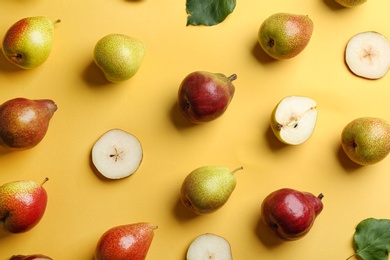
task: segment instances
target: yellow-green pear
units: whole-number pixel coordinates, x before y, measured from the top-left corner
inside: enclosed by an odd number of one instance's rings
[[[369,117],[361,117],[353,120],[345,126],[341,134],[341,144],[344,151],[349,158],[354,162],[360,165],[371,165],[377,163],[385,158],[390,152],[390,123],[381,118]]]
[[[351,8],[359,6],[366,2],[368,0],[336,0],[334,1],[341,5],[345,7]]]
[[[144,43],[134,38],[120,34],[109,34],[98,41],[95,46],[94,51],[94,60],[97,65],[103,72],[107,80],[114,82],[119,82],[127,80],[134,76],[139,69],[143,60],[146,48]]]
[[[303,51],[310,41],[314,28],[312,20],[306,15],[301,15],[286,13],[275,13],[263,21],[258,32],[258,40],[261,46],[268,55],[278,60],[287,59],[294,57]]]
[[[14,64],[24,69],[31,69],[37,67],[42,64],[47,60],[51,53],[54,35],[54,25],[60,22],[60,20],[54,21],[46,17],[40,16],[35,17],[30,17],[24,18],[18,21],[9,28],[4,37],[2,47],[3,52],[7,59]]]
[[[186,176],[182,184],[180,196],[182,202],[185,207],[196,214],[205,214],[214,212],[223,206],[228,200],[236,186],[236,178],[234,173],[244,167],[240,167],[232,171],[229,168],[221,166],[204,166],[196,169]]]

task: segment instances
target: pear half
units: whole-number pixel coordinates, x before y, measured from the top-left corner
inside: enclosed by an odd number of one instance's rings
[[[132,175],[139,167],[143,158],[143,151],[141,143],[134,135],[119,129],[112,129],[103,134],[95,143],[92,149],[92,161],[97,170],[105,177],[109,179],[121,179]]]
[[[281,142],[292,145],[296,145],[301,144],[308,140],[314,131],[318,115],[316,102],[311,98],[303,96],[288,96],[281,100],[274,109],[271,116],[270,125],[275,135]]]
[[[206,233],[199,236],[193,240],[189,247],[187,251],[186,260],[206,260],[204,259],[213,260],[231,260],[232,256],[231,247],[228,241],[224,238],[220,236],[210,233]]]
[[[356,75],[364,78],[373,79],[378,79],[386,75],[390,67],[390,41],[380,33],[372,31],[365,31],[367,32],[362,32],[355,35],[348,41],[345,52],[345,61],[350,70]]]

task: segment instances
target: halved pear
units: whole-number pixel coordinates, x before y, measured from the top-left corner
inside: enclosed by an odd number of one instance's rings
[[[317,119],[317,104],[313,99],[303,96],[288,96],[281,100],[272,112],[270,123],[272,129],[275,135],[281,142],[292,145],[296,145],[301,144],[308,140],[314,131]]]
[[[143,150],[140,141],[133,135],[120,129],[112,129],[103,134],[95,143],[92,149],[92,161],[97,170],[104,176],[109,179],[121,179],[132,175],[139,167],[143,158]]]
[[[187,251],[186,260],[232,260],[232,255],[230,243],[224,238],[220,236],[213,234],[209,233],[205,233],[195,238],[190,245]]]
[[[345,60],[348,67],[355,75],[370,79],[378,79],[384,76],[388,71],[390,67],[390,41],[380,33],[372,31],[365,31],[367,32],[362,32],[355,35],[350,39],[346,47],[345,54]]]

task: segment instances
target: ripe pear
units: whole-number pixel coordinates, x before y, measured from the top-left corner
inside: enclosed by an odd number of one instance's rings
[[[181,201],[186,208],[197,214],[206,214],[214,212],[223,206],[228,200],[236,186],[236,181],[235,172],[244,168],[240,167],[232,171],[229,168],[221,166],[204,166],[196,169],[186,176],[182,184],[180,196]]]
[[[4,228],[11,233],[19,233],[28,231],[38,224],[42,218],[46,209],[47,201],[47,193],[43,187],[43,185],[48,179],[47,177],[42,184],[40,184],[34,181],[30,180],[15,181],[4,184],[0,187],[0,220],[4,222]]]
[[[277,13],[272,15],[263,21],[258,32],[258,39],[261,46],[267,54],[274,58],[279,60],[288,59],[294,57],[303,51],[310,41],[314,28],[312,20],[306,15],[301,15],[286,13]]]
[[[60,22],[60,20],[53,21],[46,17],[40,16],[35,17],[29,17],[21,19],[10,27],[3,40],[2,50],[7,59],[14,64],[24,69],[31,69],[37,67],[45,62],[51,53],[54,35],[54,25]]]
[[[377,163],[385,158],[390,152],[390,124],[386,121],[380,118],[368,117],[362,117],[353,120],[344,127],[341,136],[341,144],[344,151],[351,160],[360,165],[369,165]]]
[[[179,87],[178,96],[178,106],[183,115],[191,122],[197,124],[205,123],[219,118],[227,109],[232,99],[235,92],[235,87],[231,82],[237,78],[236,73],[228,77],[223,74],[204,71],[197,71],[191,73],[184,78]]]
[[[345,7],[351,8],[359,6],[366,2],[368,0],[336,0],[334,1],[341,5]]]
[[[140,68],[145,54],[146,48],[144,43],[134,38],[120,34],[109,34],[98,41],[95,46],[94,51],[94,60],[97,65],[103,72],[107,80],[114,82],[119,82],[127,80],[134,76]]]
[[[39,254],[35,254],[31,255],[14,255],[9,259],[12,260],[53,260],[52,258],[45,255]]]
[[[126,260],[130,259],[135,260],[144,260],[146,257],[154,236],[154,230],[158,227],[144,221],[139,223],[129,224],[114,227],[108,230],[102,235],[97,244],[95,251],[95,260]]]
[[[52,100],[46,99],[32,100],[24,98],[16,98],[7,101],[0,106],[0,144],[3,146],[12,150],[21,150],[33,148],[39,143],[40,143],[46,134],[51,119],[57,109],[57,105]]]
[[[271,192],[263,201],[261,207],[261,219],[271,230],[274,233],[283,240],[290,241],[299,239],[306,235],[309,232],[313,225],[315,220],[322,211],[323,209],[323,202],[322,204],[323,193],[316,196],[308,192],[304,192],[289,188],[284,188]]]

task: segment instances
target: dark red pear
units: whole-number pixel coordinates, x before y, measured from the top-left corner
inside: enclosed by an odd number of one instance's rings
[[[228,77],[220,73],[214,73],[203,71],[197,71],[191,73],[184,78],[179,88],[178,95],[178,101],[179,109],[188,120],[196,124],[202,124],[219,118],[227,109],[234,95],[235,87],[231,82],[237,78],[236,73]]]
[[[3,146],[12,150],[21,150],[33,148],[39,143],[40,143],[46,134],[51,119],[57,109],[57,105],[53,101],[48,99],[32,100],[24,98],[16,98],[7,101],[0,106],[0,144]]]
[[[10,260],[51,260],[53,259],[49,257],[41,254],[35,254],[31,255],[15,255],[10,258]]]
[[[323,196],[322,193],[317,197],[310,193],[287,188],[283,188],[270,193],[263,201],[261,208],[261,219],[280,239],[290,241],[300,239],[308,233],[312,227],[317,216],[319,215],[323,208],[322,200]]]

